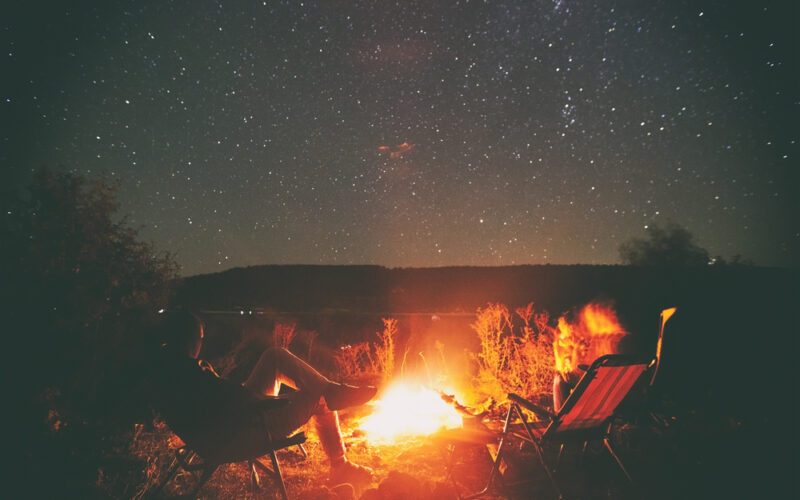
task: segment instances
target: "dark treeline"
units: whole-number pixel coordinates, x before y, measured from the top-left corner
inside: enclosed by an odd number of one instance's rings
[[[183,280],[176,301],[182,305],[204,309],[227,309],[261,307],[284,311],[321,311],[327,309],[344,309],[356,312],[471,312],[488,302],[522,304],[533,301],[540,307],[556,312],[596,299],[610,299],[619,303],[634,302],[638,307],[647,306],[660,307],[666,303],[693,303],[707,291],[761,300],[764,294],[782,296],[795,290],[796,270],[740,266],[676,267],[672,268],[619,266],[559,265],[488,267],[388,268],[378,266],[358,266],[268,265],[233,269],[224,272],[190,277]]]
[[[660,267],[561,265],[490,267],[390,268],[377,266],[256,266],[185,278],[178,288],[175,303],[197,310],[225,310],[261,308],[282,312],[338,312],[389,314],[418,313],[471,313],[490,302],[499,302],[514,307],[533,302],[537,308],[557,315],[595,300],[612,301],[626,324],[632,331],[652,327],[661,308],[676,306],[683,312],[703,317],[699,322],[724,322],[731,315],[744,324],[756,323],[755,318],[773,326],[792,321],[792,299],[797,297],[798,270],[744,266]]]

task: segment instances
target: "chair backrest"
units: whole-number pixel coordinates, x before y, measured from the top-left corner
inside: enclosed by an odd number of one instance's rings
[[[580,380],[575,388],[563,405],[553,422],[547,430],[548,434],[556,432],[585,431],[602,427],[614,414],[616,410],[637,382],[653,363],[653,359],[645,360],[625,355],[606,355],[595,360]]]
[[[663,343],[663,338],[666,322],[673,316],[677,310],[677,308],[674,307],[662,310],[660,317],[660,324],[656,352],[656,363],[649,385],[653,387],[661,362],[661,355]]]

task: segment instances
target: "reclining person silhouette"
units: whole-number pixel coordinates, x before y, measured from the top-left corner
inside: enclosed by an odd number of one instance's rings
[[[243,452],[258,456],[259,450],[267,449],[271,438],[286,438],[311,420],[315,423],[318,436],[330,464],[330,480],[332,484],[349,483],[358,488],[366,486],[372,478],[372,469],[351,462],[347,459],[338,419],[338,410],[367,403],[376,393],[376,387],[355,387],[330,380],[304,361],[283,348],[269,348],[264,351],[244,384],[239,384],[218,376],[208,362],[198,359],[202,345],[204,324],[200,319],[188,312],[168,312],[162,314],[157,328],[162,344],[159,383],[156,406],[165,416],[168,424],[179,436],[190,435],[194,437],[192,447],[210,449],[217,456],[241,456]],[[289,394],[277,396],[282,383],[297,389]]]

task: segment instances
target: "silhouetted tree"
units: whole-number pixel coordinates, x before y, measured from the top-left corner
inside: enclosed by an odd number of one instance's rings
[[[640,266],[704,266],[709,264],[710,259],[708,251],[695,244],[693,235],[686,229],[674,223],[670,223],[663,227],[655,225],[647,227],[648,239],[634,238],[620,245],[619,250],[621,261],[625,264]]]
[[[145,329],[142,325],[147,312],[166,302],[171,282],[177,277],[176,266],[170,255],[158,255],[150,244],[139,241],[137,231],[129,226],[125,218],[117,217],[116,185],[102,178],[91,180],[79,175],[42,169],[35,173],[31,185],[10,200],[3,200],[0,245],[0,300],[4,309],[6,350],[5,367],[12,375],[7,381],[17,399],[12,413],[22,421],[16,431],[28,441],[30,468],[38,468],[45,461],[58,454],[74,457],[65,461],[74,465],[80,463],[78,448],[97,454],[104,435],[92,429],[116,421],[138,403],[134,394],[148,365]],[[44,449],[37,455],[37,444]]]
[[[51,384],[49,371],[67,368],[77,360],[86,358],[88,349],[93,352],[107,343],[131,312],[164,303],[170,281],[176,277],[176,266],[169,255],[158,255],[150,244],[139,241],[137,231],[129,226],[125,218],[114,218],[119,207],[115,199],[117,186],[102,178],[90,180],[82,176],[41,169],[36,173],[28,191],[3,212],[2,265],[6,268],[2,299],[5,304],[13,304],[19,333],[25,335],[25,343],[46,366],[36,374],[43,384]]]

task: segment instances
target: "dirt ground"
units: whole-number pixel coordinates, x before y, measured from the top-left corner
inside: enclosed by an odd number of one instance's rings
[[[638,423],[618,422],[612,435],[616,450],[635,480],[633,486],[628,482],[602,445],[593,444],[583,453],[580,445],[566,449],[555,477],[565,498],[588,499],[757,498],[779,498],[796,491],[790,447],[775,440],[781,432],[763,429],[762,422],[744,421],[694,410],[684,412],[660,422],[645,417]],[[460,445],[455,456],[452,476],[448,476],[449,451],[448,444],[435,436],[408,438],[389,444],[372,443],[358,430],[359,415],[343,413],[342,426],[350,460],[373,468],[374,477],[369,489],[335,494],[329,481],[326,461],[312,428],[307,428],[306,459],[296,448],[279,451],[278,455],[290,498],[304,500],[350,499],[456,499],[483,488],[491,465],[486,447]],[[157,497],[153,495],[154,488],[162,479],[171,459],[171,449],[181,444],[164,424],[158,424],[149,429],[141,429],[130,447],[131,456],[147,464],[143,479],[131,496],[135,498],[178,497],[190,492],[200,473],[181,473],[168,484]],[[504,474],[506,489],[483,497],[489,499],[558,498],[531,448],[513,444]],[[247,463],[221,466],[199,493],[201,499],[227,498],[260,499],[281,498],[273,481],[264,477],[262,489],[252,491]],[[546,457],[553,460],[556,449],[546,449]],[[493,425],[500,424],[500,416],[495,416]]]

